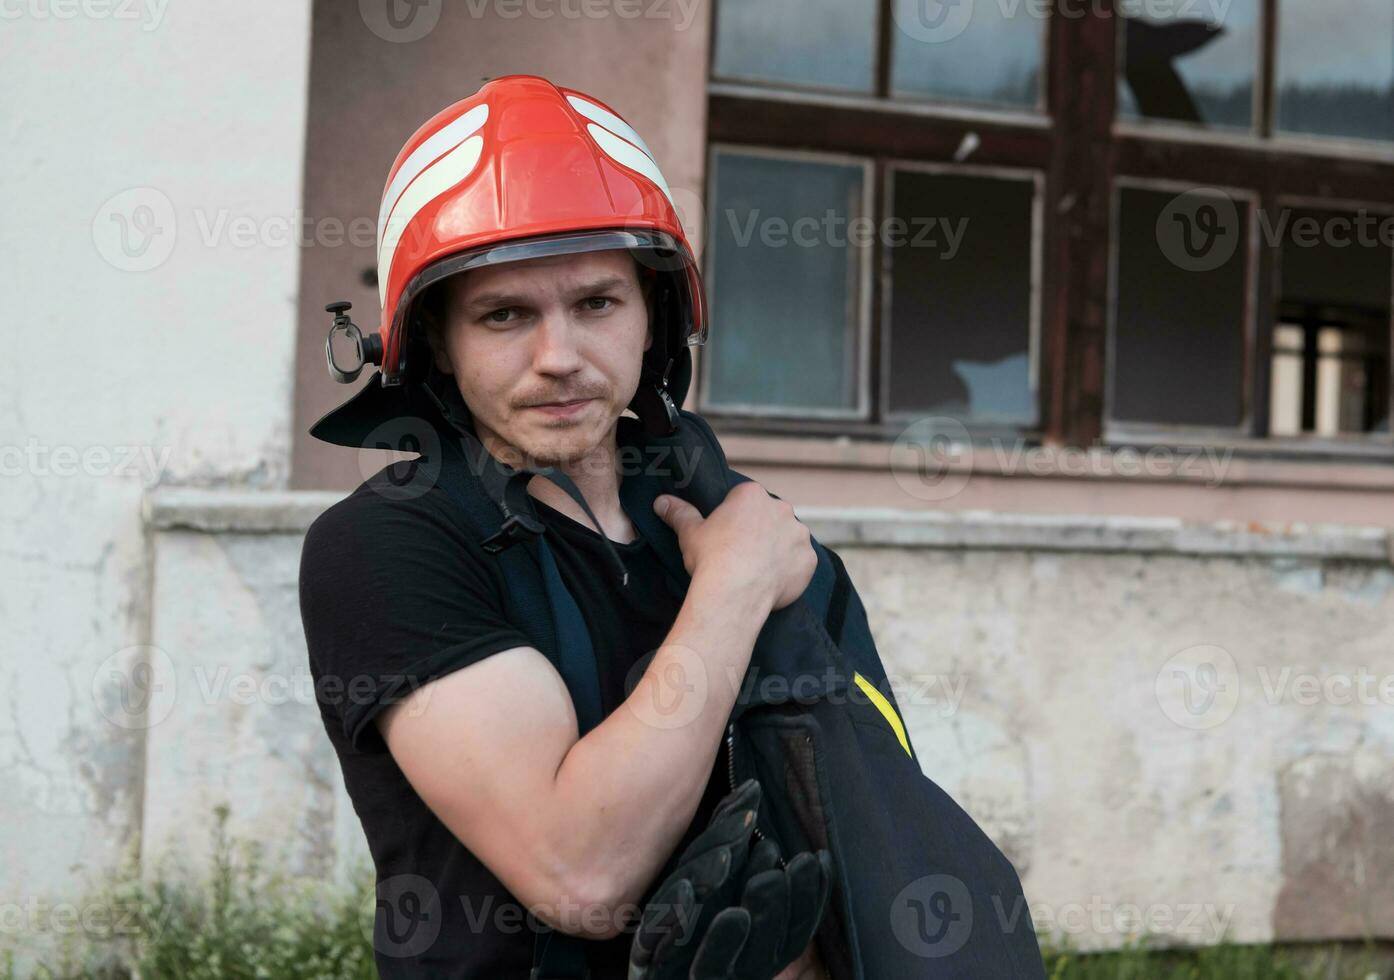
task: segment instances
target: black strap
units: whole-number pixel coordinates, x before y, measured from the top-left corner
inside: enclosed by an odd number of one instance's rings
[[[850,578],[840,557],[831,549],[823,548],[831,562],[835,573],[834,583],[825,619],[825,628],[835,643],[841,643],[849,597]]]
[[[494,551],[505,578],[512,621],[522,626],[538,649],[557,667],[574,702],[581,736],[596,726],[603,716],[597,667],[587,628],[577,605],[564,585],[551,550],[543,539],[528,537]],[[498,524],[501,510],[478,483],[471,484],[467,443],[442,440],[441,488],[460,506],[478,533],[486,539]],[[536,939],[531,980],[589,980],[585,940],[542,926]],[[489,471],[488,460],[475,460],[480,473]],[[506,495],[512,486],[506,485],[501,488]],[[521,519],[521,510],[512,515]]]

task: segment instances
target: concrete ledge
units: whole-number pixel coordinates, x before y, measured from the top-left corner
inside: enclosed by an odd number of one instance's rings
[[[889,509],[805,507],[797,510],[819,539],[830,546],[872,546],[956,549],[1033,550],[1064,552],[1109,552],[1344,560],[1391,564],[1391,532],[1385,528],[1290,524],[1187,523],[1173,518],[916,511]],[[147,524],[158,530],[186,529],[214,533],[303,533],[318,514],[345,495],[334,491],[259,491],[169,487],[147,493],[143,509]]]
[[[317,515],[348,494],[329,491],[264,491],[229,489],[162,487],[146,493],[143,503],[143,516],[147,526],[160,530],[186,529],[211,533],[304,533]]]
[[[1190,523],[1170,518],[917,511],[807,507],[797,511],[819,540],[830,546],[865,546],[1148,553],[1242,557],[1285,557],[1391,563],[1391,534],[1385,528],[1320,525],[1237,524],[1232,522]]]

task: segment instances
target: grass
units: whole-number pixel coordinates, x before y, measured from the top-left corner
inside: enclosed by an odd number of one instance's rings
[[[265,865],[258,844],[232,842],[226,833],[227,809],[215,811],[211,871],[197,882],[165,860],[155,874],[142,879],[135,853],[78,904],[66,927],[55,914],[28,934],[47,933],[44,962],[23,975],[48,980],[356,980],[376,980],[371,944],[374,884],[371,868],[359,868],[350,890],[284,874]],[[1337,945],[1317,947],[1220,946],[1171,951],[1148,948],[1145,941],[1113,953],[1083,953],[1064,949],[1048,950],[1045,956],[1049,980],[1394,980],[1394,975],[1376,966],[1378,950]],[[20,976],[12,947],[13,930],[0,931],[0,980],[16,980]]]

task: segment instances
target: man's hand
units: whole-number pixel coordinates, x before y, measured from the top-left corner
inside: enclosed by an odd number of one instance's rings
[[[791,604],[803,593],[817,568],[817,560],[807,527],[796,519],[792,505],[770,495],[760,484],[748,480],[731,489],[721,504],[704,519],[695,507],[674,495],[663,494],[655,499],[654,510],[676,533],[686,569],[693,578],[705,573],[734,584],[735,588],[768,597],[771,611]]]

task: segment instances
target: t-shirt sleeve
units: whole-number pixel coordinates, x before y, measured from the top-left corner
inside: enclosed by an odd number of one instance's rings
[[[532,645],[528,637],[506,619],[499,580],[484,563],[490,559],[464,529],[427,499],[386,501],[360,492],[329,508],[315,520],[305,535],[299,571],[299,602],[316,696],[327,723],[340,725],[346,741],[359,752],[387,751],[374,720],[384,709],[432,681],[502,650]]]

